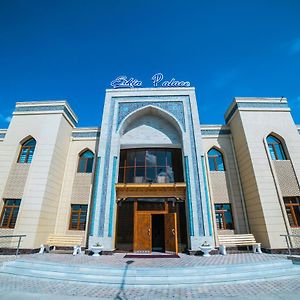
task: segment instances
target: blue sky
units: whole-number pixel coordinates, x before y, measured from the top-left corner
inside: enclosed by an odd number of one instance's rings
[[[145,86],[151,86],[150,78],[154,73],[163,72],[166,78],[190,81],[196,90],[201,123],[206,124],[224,123],[223,115],[234,96],[242,96],[287,97],[296,123],[300,124],[300,1],[295,0],[245,1],[203,1],[119,0],[82,0],[56,0],[30,1],[0,0],[0,128],[6,128],[16,101],[47,100],[67,99],[79,118],[79,126],[100,126],[105,89],[110,87],[110,82],[119,75],[125,75],[143,80]]]

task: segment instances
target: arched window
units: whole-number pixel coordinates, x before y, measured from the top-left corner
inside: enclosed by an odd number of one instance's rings
[[[272,160],[285,160],[287,159],[283,149],[282,144],[279,139],[271,135],[267,137],[267,141],[269,150]]]
[[[208,155],[209,167],[210,171],[225,171],[223,159],[221,152],[214,148],[212,148],[212,149],[208,151]]]
[[[22,145],[18,159],[18,163],[31,163],[35,148],[36,144],[36,140],[33,138],[31,138],[22,144]]]
[[[79,159],[78,168],[77,172],[80,173],[92,173],[93,167],[94,154],[91,151],[87,150],[80,155]]]

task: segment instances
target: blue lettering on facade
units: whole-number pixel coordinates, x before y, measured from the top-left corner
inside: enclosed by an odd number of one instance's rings
[[[157,73],[152,76],[151,80],[152,80],[153,87],[189,87],[191,82],[187,81],[178,81],[174,78],[168,81],[163,81],[164,77],[162,73]],[[139,80],[133,78],[127,79],[127,76],[120,76],[111,82],[111,86],[114,88],[130,88],[141,87],[143,83]]]
[[[132,78],[129,79],[128,80],[126,76],[120,76],[111,82],[111,86],[114,88],[128,88],[141,87],[143,82],[136,79]]]

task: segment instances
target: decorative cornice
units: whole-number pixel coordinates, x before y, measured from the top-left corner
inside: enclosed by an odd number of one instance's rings
[[[17,112],[50,112],[63,111],[67,116],[75,127],[77,125],[77,121],[70,112],[68,108],[64,105],[47,105],[29,106],[25,105],[23,106],[16,106],[15,111],[15,112],[19,113]]]
[[[268,102],[250,101],[248,102],[236,102],[228,112],[226,113],[225,118],[226,123],[228,123],[231,118],[238,109],[245,109],[243,108],[250,109],[289,109],[288,103],[286,101],[282,102]]]
[[[24,114],[38,114],[42,113],[46,114],[57,113],[62,113],[66,119],[71,125],[71,126],[76,127],[78,120],[76,115],[71,108],[67,101],[63,100],[50,100],[48,101],[41,101],[21,102],[17,102],[16,105],[13,115]]]
[[[90,131],[85,132],[73,132],[72,135],[73,138],[96,138],[100,137],[100,132],[94,131]]]
[[[203,136],[214,135],[227,135],[231,134],[231,131],[228,129],[201,129],[201,133]]]

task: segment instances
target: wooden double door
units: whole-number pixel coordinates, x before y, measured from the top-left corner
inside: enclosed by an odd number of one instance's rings
[[[177,223],[177,218],[176,213],[160,212],[150,211],[152,212],[139,212],[135,211],[134,218],[134,252],[150,252],[155,251],[155,246],[161,246],[164,252],[173,253],[178,253]],[[162,239],[162,245],[160,244]]]

